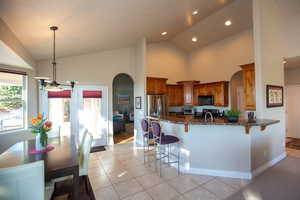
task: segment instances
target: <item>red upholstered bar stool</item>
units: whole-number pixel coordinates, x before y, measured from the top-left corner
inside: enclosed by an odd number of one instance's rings
[[[161,177],[161,170],[163,158],[165,160],[167,157],[167,162],[165,162],[169,164],[173,163],[177,163],[178,173],[179,175],[180,171],[180,141],[178,137],[171,135],[167,135],[161,132],[161,127],[159,122],[155,121],[153,121],[152,124],[152,131],[156,147],[157,156],[158,156],[156,160],[159,160],[160,164],[159,174]],[[172,145],[177,145],[178,152],[179,153],[175,154],[172,152],[170,152],[170,146]],[[171,155],[174,159],[175,157],[175,161],[170,161],[170,157]],[[166,150],[166,146],[167,148],[167,153]]]
[[[143,142],[144,158],[144,165],[146,162],[146,156],[148,156],[148,154],[151,150],[150,149],[150,140],[153,139],[153,135],[151,129],[150,131],[149,123],[147,119],[143,119],[141,122],[141,124],[143,132]]]

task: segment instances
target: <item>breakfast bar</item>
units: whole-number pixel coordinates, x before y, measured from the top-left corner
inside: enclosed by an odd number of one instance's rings
[[[276,127],[280,120],[260,119],[249,121],[242,119],[235,123],[229,122],[224,118],[216,118],[212,120],[207,120],[193,116],[162,116],[160,117],[148,117],[149,120],[159,120],[164,133],[174,135],[179,138],[181,142],[180,146],[181,158],[181,171],[186,173],[219,176],[237,178],[251,179],[254,175],[254,173],[252,166],[252,161],[254,152],[254,148],[260,148],[258,144],[253,145],[253,136],[258,135],[262,137],[272,133],[272,128],[267,127]]]

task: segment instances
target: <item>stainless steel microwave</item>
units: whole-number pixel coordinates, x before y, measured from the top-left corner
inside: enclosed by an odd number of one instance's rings
[[[199,105],[214,105],[214,97],[213,95],[209,95],[207,96],[198,96],[198,101]]]

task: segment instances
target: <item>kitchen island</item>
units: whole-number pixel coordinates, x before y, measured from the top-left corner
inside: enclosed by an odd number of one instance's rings
[[[272,128],[267,128],[268,126],[276,128],[277,124],[279,124],[279,120],[257,119],[250,122],[242,119],[235,123],[232,123],[223,118],[215,118],[212,122],[210,119],[206,120],[191,116],[164,116],[162,117],[147,117],[151,120],[156,120],[160,121],[163,133],[174,135],[180,138],[181,146],[180,150],[181,152],[181,171],[188,173],[240,178],[250,179],[258,173],[257,168],[253,166],[257,156],[267,157],[268,153],[267,148],[264,155],[256,155],[256,149],[259,148],[261,149],[266,147],[266,138],[268,134],[272,134]],[[261,137],[261,142],[256,139]]]

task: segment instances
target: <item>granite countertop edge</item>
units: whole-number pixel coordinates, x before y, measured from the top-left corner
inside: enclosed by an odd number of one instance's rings
[[[147,118],[155,120],[165,121],[166,122],[178,124],[182,124],[201,125],[219,125],[238,126],[266,126],[278,123],[280,122],[280,120],[264,119],[257,119],[253,121],[243,120],[239,120],[238,122],[232,123],[234,122],[229,122],[225,119],[217,119],[212,122],[210,121],[205,122],[203,119],[194,119],[196,118],[191,119],[187,119],[175,117],[167,117],[169,116],[163,117],[157,117],[147,116]]]

